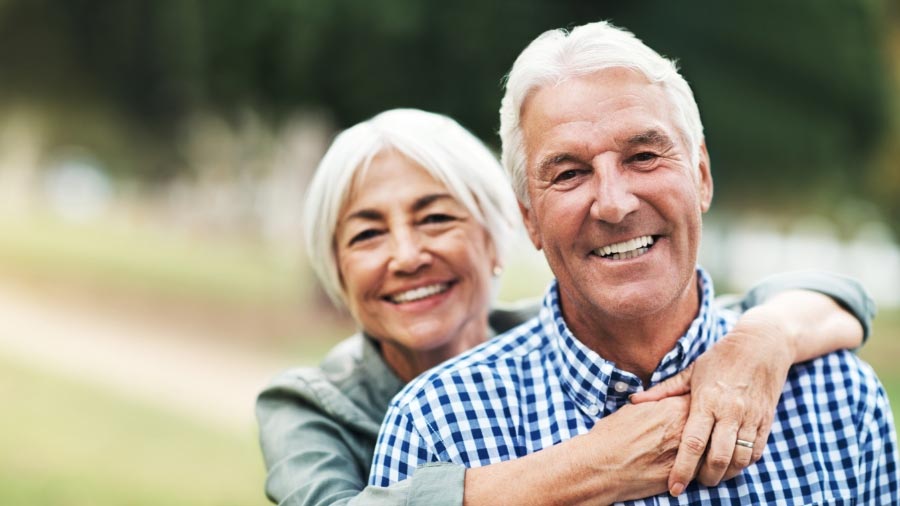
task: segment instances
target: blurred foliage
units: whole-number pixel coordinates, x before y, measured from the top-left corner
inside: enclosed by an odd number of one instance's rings
[[[75,225],[44,217],[25,221],[0,219],[0,274],[10,277],[25,278],[38,283],[51,281],[85,287],[99,285],[119,294],[131,293],[146,294],[161,300],[206,301],[229,305],[254,304],[302,304],[306,295],[300,288],[310,283],[294,259],[278,257],[251,244],[232,241],[180,237],[171,231],[136,229],[107,221],[89,224]]]
[[[5,0],[0,3],[0,98],[31,101],[53,111],[55,142],[92,146],[118,172],[158,181],[188,168],[177,146],[191,115],[211,110],[233,120],[249,107],[276,125],[301,111],[325,112],[342,128],[391,107],[412,106],[447,113],[494,145],[502,78],[519,52],[542,30],[606,18],[630,29],[663,54],[677,58],[697,94],[705,120],[720,200],[735,205],[761,201],[790,206],[799,198],[826,208],[844,194],[878,199],[885,210],[896,209],[897,193],[874,190],[888,160],[875,156],[891,129],[892,92],[886,47],[900,17],[897,6],[887,0],[793,1],[762,0],[729,2],[647,0],[639,2],[601,2],[521,0],[439,2],[338,0],[121,0]]]

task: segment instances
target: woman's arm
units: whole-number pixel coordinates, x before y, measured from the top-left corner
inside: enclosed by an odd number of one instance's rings
[[[257,397],[256,409],[261,447],[267,471],[265,490],[270,501],[281,506],[405,506],[409,504],[444,506],[460,506],[462,502],[465,467],[453,464],[435,464],[419,468],[410,479],[387,488],[366,486],[367,475],[371,462],[378,422],[368,422],[372,427],[351,427],[326,413],[322,405],[329,404],[332,409],[342,409],[347,417],[350,405],[339,406],[317,397],[317,392],[327,398],[328,384],[315,382],[315,374],[311,369],[308,374],[283,374]]]
[[[569,505],[602,505],[660,494],[667,490],[667,479],[677,451],[690,404],[690,396],[679,396],[637,405],[626,405],[612,414],[600,419],[589,432],[517,459],[467,470],[465,477],[465,506],[511,504],[532,506]]]
[[[863,342],[868,337],[871,327],[871,322],[877,312],[875,303],[861,284],[852,278],[831,273],[815,271],[799,271],[776,274],[768,277],[751,287],[740,303],[740,308],[744,311],[768,301],[780,293],[793,290],[817,292],[826,295],[857,319],[863,330]],[[811,307],[804,308],[810,310],[824,309],[829,312],[831,308]],[[805,317],[804,320],[811,322],[811,318]],[[804,309],[798,305],[795,309]],[[834,350],[825,348],[826,352]],[[808,358],[820,356],[816,354]]]
[[[752,289],[742,304],[747,310],[729,334],[696,361],[691,368],[646,392],[633,395],[632,401],[638,403],[692,391],[691,413],[686,424],[681,444],[669,481],[669,491],[677,496],[696,474],[701,484],[712,485],[732,477],[762,456],[780,394],[790,366],[839,349],[854,348],[862,343],[874,314],[874,305],[860,284],[850,279],[823,273],[791,273],[769,278]],[[735,446],[737,438],[753,442],[753,450]],[[794,290],[806,286],[815,291]]]

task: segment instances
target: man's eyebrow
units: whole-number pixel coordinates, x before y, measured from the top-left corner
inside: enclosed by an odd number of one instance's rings
[[[569,161],[576,160],[574,156],[568,153],[552,153],[544,157],[538,164],[538,177],[542,176],[545,174],[556,165]]]
[[[651,129],[634,135],[626,139],[625,145],[630,147],[644,145],[652,146],[661,149],[666,149],[674,145],[673,140],[666,134],[655,129]]]

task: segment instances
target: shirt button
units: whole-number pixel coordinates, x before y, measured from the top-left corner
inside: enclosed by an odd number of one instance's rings
[[[614,385],[614,390],[619,393],[623,393],[627,391],[629,387],[628,383],[623,382],[619,381],[621,382],[616,382]]]
[[[594,416],[598,414],[600,410],[599,406],[595,404],[592,404],[586,408],[586,412],[591,416]]]

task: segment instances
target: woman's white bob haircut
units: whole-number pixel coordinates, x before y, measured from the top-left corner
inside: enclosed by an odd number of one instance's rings
[[[486,229],[499,259],[504,258],[505,247],[509,244],[519,219],[518,209],[509,182],[494,155],[473,135],[449,117],[414,109],[394,109],[379,114],[344,131],[337,136],[319,164],[306,196],[303,219],[305,245],[311,265],[331,299],[340,306],[344,301],[342,283],[336,260],[335,234],[340,214],[346,203],[353,182],[367,169],[375,156],[385,151],[394,150],[418,164],[437,180],[445,185],[452,196],[465,206],[471,215]],[[397,181],[396,185],[403,185],[405,181]]]
[[[505,95],[502,100],[500,111],[500,133],[502,144],[501,163],[508,173],[517,197],[524,205],[530,206],[526,183],[526,150],[521,124],[522,107],[531,93],[540,88],[559,84],[569,78],[588,75],[608,68],[627,68],[641,73],[652,83],[662,86],[675,110],[680,132],[690,150],[691,164],[696,166],[703,137],[703,129],[697,105],[689,85],[679,73],[675,63],[663,57],[640,41],[630,32],[602,21],[576,27],[570,32],[560,29],[544,32],[528,45],[515,61],[507,78]]]

